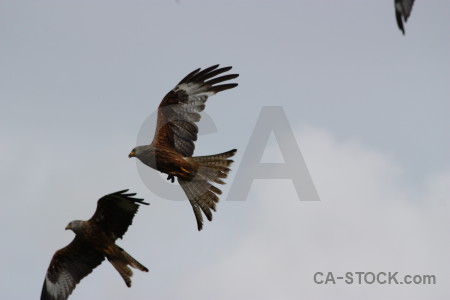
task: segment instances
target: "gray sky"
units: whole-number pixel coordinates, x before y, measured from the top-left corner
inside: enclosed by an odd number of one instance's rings
[[[39,297],[46,270],[54,252],[71,241],[74,235],[63,228],[72,219],[87,219],[93,214],[98,197],[127,187],[152,204],[140,210],[126,235],[118,244],[151,270],[147,273],[134,272],[132,289],[128,289],[110,264],[104,263],[78,285],[70,299],[382,299],[446,299],[449,295],[449,217],[450,89],[450,3],[444,0],[416,1],[404,37],[396,26],[392,1],[284,1],[172,1],[0,1],[0,178],[3,202],[0,217],[3,238],[0,259],[0,299],[35,299]],[[236,171],[263,106],[283,106],[321,199],[317,202],[299,201],[290,180],[260,180],[255,182],[246,201],[225,201],[236,173],[231,174],[213,221],[197,232],[191,206],[185,201],[171,201],[156,196],[141,180],[135,162],[126,156],[137,143],[139,130],[167,92],[191,70],[216,64],[232,65],[239,74],[238,87],[209,98],[205,113],[213,120],[218,131],[207,134],[210,124],[202,121],[195,154],[204,155],[239,148],[232,171]],[[438,285],[429,286],[359,285],[315,285],[312,276],[317,271],[343,273],[350,271],[397,271],[410,274],[436,274]],[[279,146],[273,138],[266,149],[265,161],[279,161]],[[153,131],[147,130],[149,142]]]

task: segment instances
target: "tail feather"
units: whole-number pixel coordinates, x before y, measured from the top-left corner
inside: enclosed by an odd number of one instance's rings
[[[225,166],[226,165],[230,165],[232,163],[224,163],[228,161],[226,159],[231,157],[234,156],[237,151],[237,149],[232,149],[232,150],[218,154],[205,156],[198,156],[192,157],[193,160],[199,162],[199,163],[204,162],[223,162]]]
[[[108,256],[109,261],[119,273],[125,282],[128,287],[131,287],[131,279],[133,272],[129,266],[140,270],[148,273],[148,269],[140,263],[119,246],[116,246],[116,250],[117,249],[113,255]]]
[[[126,251],[119,247],[122,251],[122,253],[127,261],[128,264],[132,267],[139,270],[144,272],[148,272],[149,270],[139,262],[126,252]]]
[[[212,211],[216,211],[216,204],[219,200],[218,195],[222,194],[221,190],[210,183],[225,184],[223,180],[227,177],[231,169],[228,167],[234,162],[230,159],[238,150],[234,149],[226,152],[214,155],[192,157],[191,159],[199,164],[199,168],[194,178],[189,180],[178,178],[179,183],[185,192],[192,206],[197,222],[198,231],[202,230],[203,222],[202,212],[210,222],[212,219]]]
[[[126,263],[125,263],[119,259],[111,258],[109,261],[119,273],[125,282],[127,286],[127,287],[131,287],[131,277],[133,274],[132,270],[128,267]]]

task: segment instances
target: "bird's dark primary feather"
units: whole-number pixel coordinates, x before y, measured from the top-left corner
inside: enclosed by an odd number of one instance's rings
[[[90,225],[100,227],[102,231],[110,235],[115,239],[123,237],[128,228],[132,223],[133,218],[138,210],[140,204],[149,205],[141,199],[132,197],[136,195],[135,193],[125,193],[129,190],[123,190],[105,196],[98,200],[96,211],[89,221],[88,221]]]
[[[202,69],[200,68],[199,68],[186,75],[179,83],[179,84],[187,82],[196,74]]]
[[[397,24],[402,33],[405,34],[405,31],[403,22],[405,22],[406,23],[411,13],[413,5],[415,0],[394,0],[396,18]]]
[[[202,76],[196,76],[196,81],[200,82],[205,81],[206,81],[210,78],[212,78],[218,75],[228,71],[232,69],[232,68],[230,65],[229,67],[225,67],[209,72],[209,73]],[[238,74],[233,74],[236,75]],[[218,65],[217,66],[218,68]]]

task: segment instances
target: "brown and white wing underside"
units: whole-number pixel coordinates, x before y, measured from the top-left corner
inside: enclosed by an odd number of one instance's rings
[[[196,124],[201,118],[200,114],[205,108],[205,103],[209,97],[219,92],[236,87],[237,83],[218,84],[235,78],[239,76],[238,74],[232,74],[214,77],[228,71],[233,67],[218,68],[219,64],[202,70],[198,69],[190,73],[178,83],[176,87],[167,94],[162,101],[158,109],[158,118],[155,135],[152,144],[156,147],[169,147],[173,148],[179,153],[185,157],[192,157],[195,147],[194,142],[197,140],[198,128]]]
[[[76,285],[104,260],[103,254],[99,253],[75,238],[68,246],[57,251],[54,255],[47,271],[42,290],[40,300],[66,300],[73,291]]]

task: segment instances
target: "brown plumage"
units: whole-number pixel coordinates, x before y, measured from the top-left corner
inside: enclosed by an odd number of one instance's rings
[[[193,208],[197,223],[198,230],[202,230],[203,222],[201,211],[205,214],[208,220],[212,221],[212,214],[211,210],[215,210],[215,205],[219,200],[218,196],[222,191],[210,183],[225,184],[222,179],[226,178],[230,170],[229,167],[233,161],[229,158],[235,154],[236,148],[227,152],[214,155],[198,157],[192,157],[194,151],[198,133],[198,128],[196,124],[201,119],[200,112],[204,110],[208,97],[222,91],[236,87],[238,83],[223,83],[239,76],[238,74],[221,75],[233,67],[218,68],[219,64],[203,70],[199,69],[195,70],[182,79],[163,99],[158,108],[158,116],[154,139],[150,145],[134,147],[128,157],[136,157],[150,167],[169,175],[168,180],[172,180],[176,177],[187,196]]]
[[[74,231],[76,235],[72,242],[67,246],[57,251],[51,260],[42,289],[41,300],[66,300],[74,289],[76,285],[106,258],[112,264],[122,277],[128,287],[130,287],[132,272],[129,266],[147,273],[148,269],[138,262],[120,247],[115,244],[116,238],[122,238],[128,228],[132,224],[132,220],[138,209],[140,204],[149,205],[141,199],[133,198],[136,194],[132,193],[126,194],[128,189],[107,195],[98,200],[96,212],[88,221],[71,221],[66,228]]]

